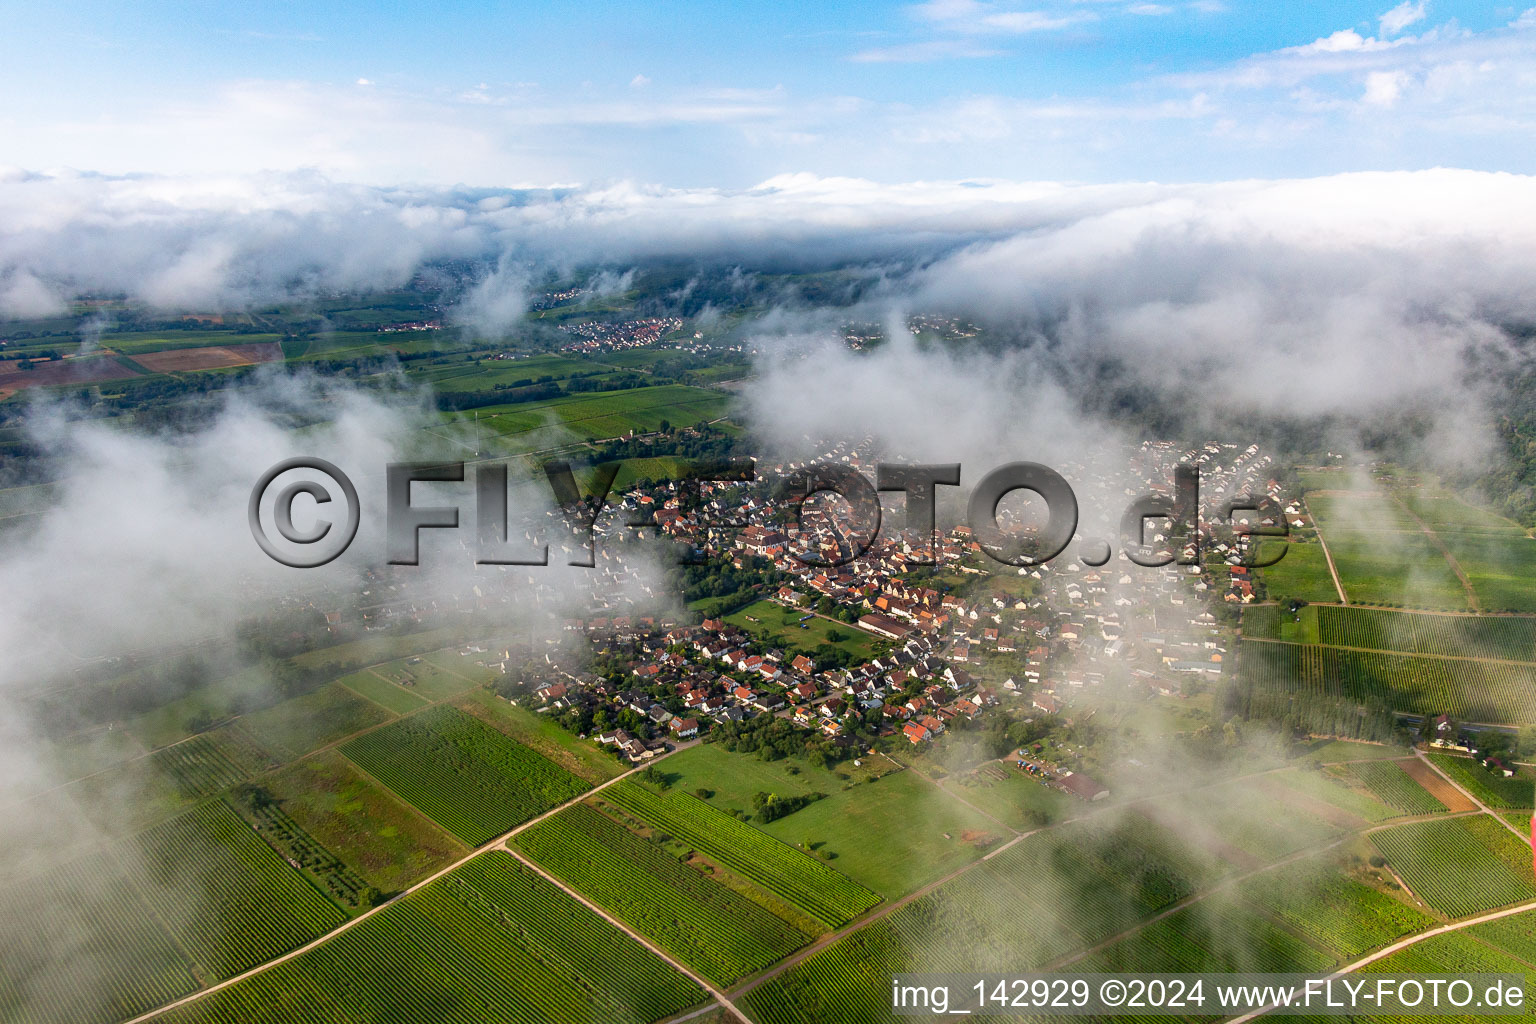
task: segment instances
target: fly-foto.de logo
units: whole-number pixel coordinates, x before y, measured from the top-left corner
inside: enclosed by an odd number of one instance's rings
[[[875,542],[882,524],[881,492],[901,492],[905,499],[905,531],[932,543],[937,531],[938,488],[961,486],[960,464],[879,463],[874,482],[856,468],[837,463],[812,463],[774,480],[770,500],[791,511],[792,534],[802,534],[807,499],[834,493],[849,505],[847,543],[834,550],[787,545],[787,554],[804,566],[839,566],[860,558]],[[324,565],[341,555],[355,538],[362,514],[358,493],[350,478],[334,464],[316,457],[298,457],[279,462],[258,479],[248,502],[248,523],[259,546],[274,560],[299,569]],[[1014,566],[1042,565],[1062,555],[1077,536],[1079,505],[1074,489],[1060,473],[1038,462],[1011,462],[988,471],[972,489],[966,503],[966,525],[980,550],[999,564]],[[1289,532],[1283,516],[1265,516],[1273,502],[1267,495],[1243,495],[1223,503],[1217,523],[1203,524],[1199,512],[1199,475],[1196,466],[1176,466],[1172,492],[1150,492],[1131,501],[1120,517],[1120,542],[1128,560],[1145,567],[1199,564],[1202,525],[1216,526],[1236,537],[1284,538]],[[464,504],[422,505],[414,503],[413,484],[466,484],[465,463],[389,463],[385,469],[386,555],[390,565],[419,565],[421,530],[459,530]],[[472,490],[462,496],[474,514],[477,564],[532,566],[549,564],[549,546],[512,538],[507,463],[476,463]],[[552,495],[583,549],[568,564],[594,566],[595,526],[620,468],[617,462],[596,466],[584,496],[569,462],[553,462],[544,467]],[[680,460],[673,480],[680,485],[756,482],[756,463],[750,458]],[[1028,532],[1008,529],[998,519],[1003,499],[1018,491],[1028,491],[1044,502],[1045,524]],[[1109,539],[1080,539],[1076,556],[1087,566],[1103,566],[1114,554]],[[700,507],[701,526],[730,530],[748,525],[740,517],[710,516]],[[294,508],[302,497],[314,502],[314,522],[304,529],[295,525]],[[1255,567],[1275,563],[1284,555],[1285,545],[1278,545],[1278,555],[1258,562],[1250,545],[1242,564]],[[625,524],[633,528],[654,527],[655,520],[642,516]],[[1264,526],[1233,519],[1241,512],[1255,513]],[[910,562],[932,565],[919,554]]]

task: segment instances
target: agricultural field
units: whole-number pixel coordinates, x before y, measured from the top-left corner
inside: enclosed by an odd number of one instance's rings
[[[1536,661],[1536,619],[1524,617],[1419,613],[1354,607],[1309,607],[1301,611],[1316,616],[1318,637],[1311,641],[1329,645],[1433,655],[1519,661]]]
[[[1473,926],[1466,930],[1466,934],[1486,942],[1536,968],[1536,912],[1526,912]]]
[[[1311,602],[1339,601],[1339,595],[1328,568],[1326,554],[1318,543],[1293,543],[1272,540],[1259,542],[1257,560],[1265,561],[1275,558],[1283,545],[1284,554],[1276,564],[1255,571],[1264,584],[1269,598],[1278,601],[1300,600]]]
[[[1298,761],[1313,764],[1338,764],[1360,760],[1401,759],[1410,753],[1409,749],[1401,746],[1360,741],[1330,740],[1314,740],[1309,743],[1305,752],[1296,757]]]
[[[575,735],[549,718],[512,703],[489,690],[476,688],[455,701],[453,706],[480,719],[518,742],[535,750],[570,773],[593,784],[605,782],[625,772],[628,767],[611,753]]]
[[[1491,944],[1479,940],[1475,928],[1431,937],[1361,968],[1361,974],[1404,974],[1438,976],[1442,977],[1479,973],[1512,974],[1526,976],[1526,1004],[1536,992],[1529,980],[1530,964]],[[1389,1024],[1405,1024],[1425,1019],[1418,1015],[1389,1016],[1375,1015],[1373,1019]],[[1489,1015],[1470,1014],[1459,1016],[1443,1016],[1438,1019],[1449,1022],[1473,1022],[1489,1020]]]
[[[156,1024],[345,1024],[358,1019],[359,1009],[375,1021],[431,1021],[435,1024],[483,1024],[488,1019],[516,1024],[570,1021],[579,1024],[643,1024],[676,1014],[706,999],[700,988],[586,908],[503,853],[489,853],[306,953],[246,980],[156,1017]],[[409,977],[402,982],[401,965],[409,965]]]
[[[1448,807],[1428,792],[1400,764],[1390,761],[1367,761],[1350,765],[1348,769],[1350,775],[1367,787],[1381,800],[1404,815],[1417,815],[1444,812]]]
[[[633,432],[651,432],[657,430],[664,419],[678,426],[724,416],[730,403],[729,397],[717,391],[678,385],[666,384],[628,390],[571,394],[547,400],[480,408],[477,421],[484,437],[497,439],[511,453],[525,445],[527,437],[547,428],[557,432],[562,440],[619,438]],[[475,421],[475,414],[460,413],[460,422]]]
[[[469,846],[477,846],[548,809],[579,795],[589,786],[533,750],[471,716],[449,706],[431,707],[343,745],[342,754]]]
[[[1406,883],[1425,902],[1453,919],[1536,897],[1536,887],[1529,878],[1530,849],[1495,820],[1485,815],[1472,818],[1459,818],[1403,825],[1372,834],[1371,840]]]
[[[147,748],[153,749],[173,744],[193,735],[196,730],[189,727],[190,720],[200,717],[216,722],[226,720],[235,708],[263,707],[274,699],[270,683],[259,669],[253,668],[218,677],[178,698],[128,720],[123,726]],[[142,679],[129,678],[128,683],[142,683]]]
[[[223,755],[211,739],[202,735],[156,752],[152,757],[156,768],[173,778],[183,794],[192,798],[207,796],[227,788],[243,780],[246,776],[245,772]]]
[[[346,913],[279,857],[229,806],[215,801],[136,836],[129,870],[142,893],[195,964],[200,980],[207,982],[231,976],[300,945],[346,920]]]
[[[293,760],[309,752],[363,730],[386,722],[393,716],[377,705],[336,684],[329,684],[310,693],[244,716],[239,721],[241,730],[285,761]]]
[[[1536,541],[1516,528],[1498,535],[1439,532],[1451,553],[1468,577],[1483,609],[1491,611],[1536,612],[1536,591],[1531,582],[1536,576]]]
[[[468,848],[363,775],[335,750],[306,757],[261,780],[261,784],[279,803],[280,808],[311,836],[386,894],[400,891],[467,854]]]
[[[395,714],[405,714],[424,706],[430,702],[427,698],[380,676],[368,668],[335,680],[335,683]]]
[[[1391,817],[1393,812],[1370,796],[1347,787],[1319,771],[1297,768],[1217,784],[1163,797],[1146,805],[1143,812],[1237,867],[1253,868],[1278,857],[1330,842],[1344,830]]]
[[[850,774],[851,765],[840,765],[836,771],[814,766],[802,757],[788,757],[773,761],[765,761],[754,755],[731,752],[718,743],[704,743],[673,754],[655,768],[674,790],[701,795],[711,805],[729,814],[751,815],[754,795],[759,792],[774,793],[780,797],[801,796],[817,792],[832,794],[840,792],[846,783],[838,774]],[[803,811],[782,820],[794,821]]]
[[[0,1019],[11,1021],[111,1021],[139,1015],[197,988],[192,969],[125,873],[118,854],[95,853],[56,867],[39,877],[10,883],[0,889],[0,919],[7,935],[15,937],[0,959]],[[57,958],[58,949],[71,949],[75,954],[67,959]]]
[[[1241,902],[1228,893],[1219,893],[1141,929],[1088,958],[1071,963],[1070,971],[1151,973],[1166,972],[1272,973],[1325,971],[1334,965],[1335,957],[1291,933],[1262,911]]]
[[[350,911],[363,911],[373,905],[372,896],[382,897],[382,890],[371,894],[369,883],[299,825],[270,794],[256,787],[243,787],[227,799],[229,803],[261,837],[270,846],[284,859],[301,870],[334,901]]]
[[[372,671],[394,685],[431,702],[447,700],[458,696],[489,678],[485,672],[468,658],[453,651],[437,651],[425,655],[408,657],[375,667]],[[480,678],[472,677],[470,671]]]
[[[804,945],[811,937],[735,891],[715,881],[587,804],[578,804],[519,834],[513,842],[525,855],[645,935],[680,960],[714,982],[724,984],[761,969]]]
[[[896,899],[992,850],[1011,837],[999,823],[949,798],[936,784],[909,770],[836,791],[796,812],[762,826],[764,831],[785,843],[807,845],[843,875],[887,899]]]
[[[1536,721],[1536,664],[1483,662],[1244,639],[1239,648],[1239,675],[1259,693],[1285,699],[1305,699],[1309,695],[1377,700],[1400,712],[1431,716],[1446,713],[1466,722],[1515,723]]]
[[[246,343],[238,345],[191,347],[187,346],[135,353],[131,358],[131,362],[153,373],[169,373],[228,368],[283,361],[283,352],[277,343]]]
[[[1432,752],[1429,757],[1433,764],[1476,797],[1491,808],[1527,808],[1536,806],[1536,775],[1530,768],[1519,768],[1515,776],[1507,778],[1484,769],[1481,764],[1469,758]]]
[[[627,780],[603,791],[602,800],[695,848],[705,858],[759,886],[831,929],[838,927],[880,902],[878,897],[805,853],[774,839],[693,796],[675,792],[659,796],[638,782]]]
[[[1361,532],[1337,530],[1324,527],[1324,538],[1350,602],[1368,604],[1393,604],[1422,609],[1464,611],[1470,608],[1467,593],[1441,549],[1415,528],[1410,532]]]
[[[1122,932],[1192,891],[1198,879],[1214,878],[1215,865],[1190,861],[1173,835],[1142,819],[1128,818],[1119,824],[1080,822],[1036,834],[880,920],[833,943],[745,994],[740,1003],[758,1024],[812,1024],[895,1020],[888,1007],[889,978],[895,972],[976,972],[1039,969],[1068,960],[1078,950]]]
[[[1333,955],[1337,962],[1348,962],[1369,951],[1385,946],[1405,935],[1431,927],[1437,921],[1395,895],[1346,874],[1340,865],[1323,858],[1311,858],[1286,864],[1241,882],[1236,891],[1240,898],[1254,910],[1272,915],[1317,947]]]
[[[105,349],[132,357],[151,352],[204,348],[214,346],[239,346],[249,344],[276,344],[282,337],[274,333],[240,333],[218,330],[187,331],[137,332],[119,332],[102,334],[101,343]]]

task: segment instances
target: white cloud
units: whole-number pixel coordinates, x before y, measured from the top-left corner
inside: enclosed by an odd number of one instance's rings
[[[1311,53],[1335,53],[1359,51],[1378,45],[1375,40],[1365,38],[1352,29],[1344,29],[1305,45],[1293,48],[1285,52],[1302,54]]]
[[[652,80],[643,74],[636,74],[629,83],[629,87],[634,90],[643,89],[651,84]]]
[[[1383,36],[1392,36],[1400,33],[1410,26],[1425,19],[1427,11],[1427,0],[1404,0],[1400,4],[1381,15],[1379,20],[1380,30]]]
[[[1404,71],[1373,71],[1366,75],[1363,102],[1373,106],[1390,107],[1397,102],[1409,80],[1409,76]]]
[[[1094,19],[1095,15],[1085,12],[1062,15],[1055,15],[1037,11],[1016,11],[991,14],[981,19],[978,24],[980,30],[994,30],[1010,33],[1026,33],[1056,30]]]

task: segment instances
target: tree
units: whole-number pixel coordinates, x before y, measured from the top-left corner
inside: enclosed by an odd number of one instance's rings
[[[1530,756],[1536,753],[1536,726],[1520,726],[1516,743],[1516,749],[1521,756]]]

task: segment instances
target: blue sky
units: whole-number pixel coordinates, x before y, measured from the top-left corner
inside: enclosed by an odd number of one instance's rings
[[[552,184],[626,179],[671,185],[742,187],[788,172],[894,181],[975,177],[1080,181],[1207,180],[1446,166],[1526,172],[1536,151],[1536,17],[1519,6],[1431,0],[1326,3],[1223,0],[936,0],[925,3],[687,3],[545,3],[521,5],[204,4],[191,8],[160,4],[1,5],[0,162],[28,168],[199,174],[312,168],[335,178],[373,183]]]

